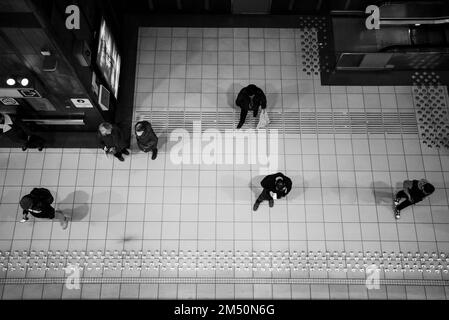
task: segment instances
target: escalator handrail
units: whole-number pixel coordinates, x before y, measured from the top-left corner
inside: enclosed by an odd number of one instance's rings
[[[440,24],[445,24],[449,23],[449,16],[445,16],[443,17],[421,18],[384,18],[380,17],[380,24],[383,25],[416,25],[431,24],[435,25]]]

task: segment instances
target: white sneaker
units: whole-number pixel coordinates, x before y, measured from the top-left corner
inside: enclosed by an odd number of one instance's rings
[[[62,228],[63,230],[67,229],[68,225],[68,218],[66,217],[64,217],[64,222],[63,220]]]

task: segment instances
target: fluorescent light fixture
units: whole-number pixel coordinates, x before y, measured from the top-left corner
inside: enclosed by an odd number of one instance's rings
[[[23,78],[20,80],[20,84],[25,87],[26,86],[30,85],[29,84],[29,80],[27,78]]]
[[[6,81],[7,85],[12,86],[14,86],[16,83],[15,79],[11,78],[8,78]]]

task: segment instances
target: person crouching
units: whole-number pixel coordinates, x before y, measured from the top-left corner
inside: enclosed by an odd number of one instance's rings
[[[269,201],[269,207],[274,207],[274,199],[280,199],[286,196],[290,191],[292,187],[292,183],[291,179],[279,172],[279,173],[274,174],[266,176],[261,182],[261,186],[264,188],[262,192],[256,201],[253,207],[253,210],[256,211],[262,201],[267,200]]]
[[[129,151],[126,148],[126,144],[123,138],[121,131],[117,126],[107,122],[104,122],[99,125],[98,132],[98,137],[100,146],[104,151],[106,153],[112,153],[119,161],[125,161],[122,154],[129,155]]]

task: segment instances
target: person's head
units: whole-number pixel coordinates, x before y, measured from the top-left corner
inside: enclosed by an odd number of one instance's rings
[[[285,188],[285,184],[283,180],[282,179],[278,179],[277,181],[276,179],[275,186],[277,191],[279,191]]]
[[[111,134],[112,130],[112,124],[108,123],[109,122],[104,122],[99,125],[98,129],[101,135],[105,136],[106,135]]]
[[[427,183],[423,185],[423,190],[426,195],[428,195],[432,194],[435,190],[434,186],[432,184],[428,183]]]
[[[27,195],[23,197],[22,198],[20,201],[20,205],[23,210],[28,210],[32,208],[34,204],[34,201],[31,195]]]
[[[253,97],[255,95],[257,88],[258,87],[253,84],[251,84],[247,86],[246,89],[248,93],[249,96]]]
[[[137,136],[141,136],[145,131],[146,125],[146,121],[141,121],[137,123],[136,122],[135,128],[135,132]]]

